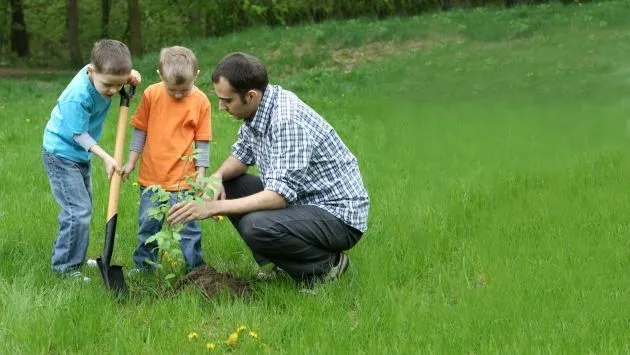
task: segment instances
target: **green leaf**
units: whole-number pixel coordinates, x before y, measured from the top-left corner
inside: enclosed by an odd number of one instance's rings
[[[157,265],[157,263],[150,260],[151,259],[146,258],[144,259],[145,263],[152,265],[155,265],[153,266]]]
[[[161,240],[165,239],[165,237],[168,237],[168,230],[163,230],[159,232],[150,237],[146,240],[145,244],[148,244],[153,242],[157,240],[159,245]]]

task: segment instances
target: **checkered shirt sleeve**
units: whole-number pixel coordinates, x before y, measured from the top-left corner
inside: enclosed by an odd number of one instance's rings
[[[233,145],[231,149],[232,155],[238,159],[244,164],[250,166],[254,165],[256,163],[255,159],[254,154],[251,148],[251,131],[246,125],[242,125],[238,132],[238,139]]]

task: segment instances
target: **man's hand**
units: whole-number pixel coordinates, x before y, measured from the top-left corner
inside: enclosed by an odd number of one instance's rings
[[[133,69],[132,70],[129,76],[128,83],[129,84],[137,87],[141,82],[141,76],[139,72]]]
[[[120,174],[122,170],[120,166],[114,158],[108,155],[108,156],[104,157],[103,160],[105,167],[106,172],[108,176],[108,178],[110,181],[114,173],[116,173]]]
[[[129,161],[122,167],[122,176],[123,180],[128,180],[131,173],[135,168],[135,164]]]
[[[217,181],[210,183],[205,187],[207,188],[211,188],[214,192],[212,198],[208,198],[213,201],[220,200],[225,200],[226,198],[225,190],[221,180],[217,180]],[[208,199],[207,196],[204,196],[205,199]]]
[[[207,219],[217,213],[213,212],[216,202],[212,201],[205,201],[201,203],[193,201],[191,202],[181,202],[172,206],[168,213],[167,218],[168,223],[173,225],[176,224],[183,224],[195,220]]]

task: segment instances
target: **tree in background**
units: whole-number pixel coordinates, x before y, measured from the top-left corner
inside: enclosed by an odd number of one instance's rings
[[[131,30],[130,47],[130,51],[132,55],[137,56],[141,56],[143,52],[142,46],[141,25],[141,12],[139,2],[138,0],[128,0],[129,23],[129,27]]]
[[[10,0],[11,10],[11,49],[20,57],[27,57],[29,54],[29,42],[26,24],[24,18],[23,5],[22,0]]]
[[[102,13],[101,22],[102,27],[101,32],[101,38],[109,38],[109,25],[110,7],[111,5],[109,0],[102,0],[101,3],[101,9]]]
[[[76,65],[82,64],[83,60],[81,53],[79,38],[79,17],[77,4],[77,0],[68,0],[67,5],[68,6],[67,10],[68,16],[67,20],[68,30],[68,44],[71,62]]]
[[[0,12],[1,10],[0,17],[0,54],[5,54],[5,44],[7,40],[7,28],[5,24],[8,23],[8,18],[10,18],[10,9],[8,0],[0,0],[0,7],[1,5]]]

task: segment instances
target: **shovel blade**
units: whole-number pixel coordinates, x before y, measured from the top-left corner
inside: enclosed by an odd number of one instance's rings
[[[100,257],[96,259],[106,288],[111,289],[114,293],[118,295],[122,295],[127,293],[127,286],[124,277],[122,266],[118,265],[107,265]]]

